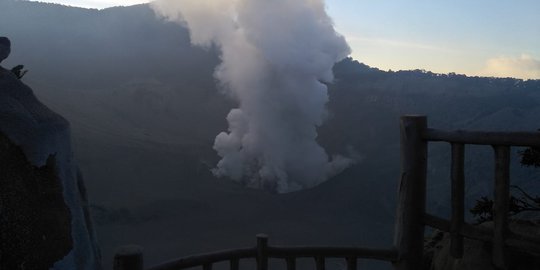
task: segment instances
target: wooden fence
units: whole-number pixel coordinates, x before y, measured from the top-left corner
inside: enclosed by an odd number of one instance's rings
[[[397,269],[421,269],[420,264],[422,260],[424,231],[424,224],[452,234],[450,252],[453,258],[461,258],[463,254],[463,237],[489,242],[492,246],[492,262],[497,269],[508,269],[505,250],[509,247],[521,250],[540,252],[540,240],[523,235],[518,235],[511,232],[508,226],[508,215],[510,200],[510,146],[531,146],[540,147],[540,132],[496,132],[444,131],[427,128],[427,118],[423,116],[403,116],[401,120],[401,177],[396,224],[396,243],[400,256],[397,264]],[[494,150],[495,176],[494,183],[493,228],[489,229],[467,224],[464,220],[465,206],[464,151],[467,144],[492,146]],[[429,141],[436,142],[446,142],[451,144],[451,216],[450,220],[445,219],[425,213],[427,157],[427,149]]]
[[[207,254],[203,254],[176,259],[147,269],[150,270],[171,270],[184,269],[192,267],[201,266],[203,270],[211,270],[214,263],[228,261],[230,266],[230,270],[239,270],[239,261],[242,259],[256,259],[257,270],[268,270],[268,260],[271,258],[282,259],[287,270],[296,270],[296,260],[300,258],[312,258],[314,259],[317,270],[325,270],[325,260],[328,258],[342,258],[346,260],[348,270],[357,270],[357,259],[374,259],[392,262],[397,260],[398,254],[395,249],[373,249],[353,247],[330,247],[320,246],[298,247],[290,247],[268,246],[268,236],[260,233],[257,237],[257,244],[255,247],[221,251]],[[114,261],[114,270],[143,270],[142,248],[122,247],[116,254]]]
[[[451,237],[450,251],[453,258],[463,257],[463,237],[489,242],[492,246],[493,264],[499,269],[507,269],[506,250],[509,246],[519,250],[540,252],[540,239],[512,233],[508,226],[508,217],[510,194],[509,188],[510,146],[531,146],[540,147],[540,132],[496,132],[444,131],[427,128],[427,117],[419,115],[402,116],[400,123],[401,157],[401,176],[399,185],[397,210],[395,228],[394,247],[386,249],[377,249],[350,247],[282,247],[268,245],[268,237],[262,234],[257,236],[257,243],[255,247],[223,251],[181,258],[149,268],[149,270],[176,270],[199,266],[204,270],[211,270],[214,263],[228,261],[232,270],[238,270],[240,259],[256,259],[257,270],[268,270],[268,258],[283,259],[287,270],[295,270],[297,258],[314,258],[317,270],[325,270],[325,258],[342,258],[346,260],[348,270],[356,270],[358,259],[373,259],[391,262],[396,270],[419,270],[423,268],[424,230],[426,225],[450,233]],[[466,144],[491,145],[494,150],[495,175],[493,216],[494,224],[492,229],[475,226],[466,223],[464,217],[465,207],[464,152]],[[426,192],[427,150],[429,141],[440,141],[450,143],[452,152],[451,163],[451,220],[442,218],[426,213]],[[142,249],[135,247],[123,247],[115,254],[114,270],[143,270],[143,258]]]

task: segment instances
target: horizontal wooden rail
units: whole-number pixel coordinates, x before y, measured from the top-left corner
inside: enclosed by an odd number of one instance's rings
[[[342,258],[352,260],[351,258],[360,259],[371,259],[392,262],[398,260],[398,252],[394,249],[375,249],[352,247],[319,247],[315,246],[311,247],[287,247],[269,246],[267,249],[268,258],[281,258],[285,259],[298,258]],[[257,248],[249,248],[219,251],[212,253],[189,256],[174,260],[150,268],[147,270],[162,270],[181,269],[210,264],[225,261],[231,261],[236,265],[239,259],[256,258],[257,252]]]
[[[536,238],[524,235],[513,233],[509,233],[505,240],[505,244],[516,249],[524,251],[531,251],[540,254],[540,238]],[[475,226],[465,223],[464,223],[461,229],[460,234],[467,238],[487,242],[493,242],[493,228]],[[451,222],[445,219],[428,214],[424,216],[424,223],[429,226],[445,232],[450,232]]]
[[[290,257],[301,258],[314,258],[318,257],[333,258],[352,258],[352,257],[364,259],[372,259],[392,262],[398,260],[398,252],[394,249],[375,249],[351,247],[306,247],[272,247],[271,245],[268,249],[268,255],[272,258],[286,258]]]
[[[260,265],[266,265],[269,258],[285,259],[287,263],[288,269],[295,269],[295,260],[298,258],[314,258],[318,264],[319,268],[324,269],[325,258],[342,258],[347,260],[348,265],[352,266],[356,266],[356,259],[370,259],[394,262],[398,260],[398,253],[396,249],[376,249],[353,247],[306,246],[290,247],[268,246],[265,247],[264,255],[258,254],[257,247],[221,251],[210,253],[190,256],[174,260],[150,268],[147,270],[176,270],[199,266],[203,266],[203,269],[212,269],[212,264],[224,261],[229,261],[231,265],[231,269],[238,269],[238,261],[241,259],[256,258],[263,256]]]
[[[540,239],[524,235],[514,233],[510,232],[507,237],[505,241],[505,244],[516,249],[527,252],[531,252],[531,251],[537,254],[540,254]]]
[[[473,131],[464,131],[460,130],[452,131],[447,131],[427,128],[424,132],[422,136],[424,140],[433,141],[441,141],[453,143],[485,145],[495,145],[518,146],[527,146],[540,147],[540,132],[495,132]]]
[[[467,238],[483,241],[492,241],[493,231],[488,228],[484,228],[470,225],[470,224],[465,223],[461,225],[461,230],[459,233]],[[429,226],[440,230],[446,232],[450,232],[451,226],[451,222],[448,220],[428,214],[425,214],[424,219],[425,224]]]
[[[243,248],[241,249],[225,250],[211,253],[195,255],[181,258],[174,260],[149,268],[149,270],[164,270],[181,269],[204,265],[205,264],[218,263],[216,262],[235,260],[247,258],[255,258],[257,250],[256,248]]]

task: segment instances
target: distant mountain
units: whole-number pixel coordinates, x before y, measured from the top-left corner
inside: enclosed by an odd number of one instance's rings
[[[399,173],[399,116],[403,114],[427,114],[430,127],[446,129],[535,130],[540,127],[540,80],[472,77],[455,74],[436,74],[421,70],[389,72],[370,67],[349,58],[334,66],[335,82],[331,84],[328,120],[319,130],[319,141],[330,154],[343,153],[358,158],[360,162],[329,181],[313,189],[282,195],[271,194],[243,188],[232,182],[214,178],[208,170],[219,160],[212,148],[214,136],[227,128],[225,116],[235,103],[220,94],[212,74],[219,60],[215,47],[205,50],[189,45],[189,32],[180,26],[159,20],[147,5],[93,10],[24,1],[2,0],[0,4],[0,34],[12,38],[13,52],[5,66],[24,64],[29,71],[24,79],[45,103],[66,117],[71,123],[76,154],[86,179],[89,193],[101,223],[98,230],[106,266],[110,265],[111,256],[115,246],[127,243],[137,243],[144,246],[149,264],[186,254],[252,244],[255,233],[264,231],[270,234],[272,243],[297,244],[390,245],[392,239],[395,198]],[[429,208],[443,215],[449,208],[449,146],[434,144],[430,149],[429,172]],[[491,194],[492,160],[490,148],[468,147],[467,152],[467,194],[470,205],[478,196]],[[520,184],[535,194],[540,192],[539,171],[521,168],[514,158],[512,175],[514,183]]]

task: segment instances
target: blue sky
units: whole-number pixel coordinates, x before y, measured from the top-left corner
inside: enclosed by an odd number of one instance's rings
[[[374,66],[386,69],[413,69],[417,68],[441,72],[454,72],[475,75],[505,75],[500,73],[515,75],[530,73],[528,77],[540,78],[540,5],[540,1],[508,1],[482,0],[466,1],[462,0],[442,1],[413,0],[409,1],[368,1],[328,0],[328,9],[334,20],[339,31],[346,36],[354,51],[353,57]]]
[[[352,57],[371,66],[386,70],[415,69],[423,69],[442,73],[455,72],[469,75],[508,76],[540,79],[540,4],[539,0],[448,0],[444,1],[422,0],[327,0],[327,8],[335,23],[337,30],[346,37],[353,51]],[[97,8],[121,5],[129,5],[148,1],[140,0],[52,0],[46,2],[56,2],[69,5]]]

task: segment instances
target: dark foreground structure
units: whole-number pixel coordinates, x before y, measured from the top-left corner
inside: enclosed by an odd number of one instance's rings
[[[40,102],[36,97],[32,89],[20,80],[22,76],[18,76],[11,70],[3,67],[3,60],[7,58],[11,51],[11,43],[7,37],[0,37],[0,94],[0,269],[46,269],[61,270],[68,269],[101,270],[100,253],[89,212],[85,184],[72,151],[70,126],[67,120]]]
[[[149,268],[151,270],[165,270],[182,269],[199,266],[204,270],[211,270],[214,263],[225,261],[229,261],[231,270],[239,270],[239,259],[256,259],[257,270],[268,270],[268,258],[284,259],[287,270],[295,270],[297,258],[314,258],[317,270],[325,270],[325,258],[342,258],[346,260],[348,270],[356,270],[358,259],[372,259],[386,261],[393,264],[395,270],[415,270],[424,269],[424,239],[425,225],[451,234],[450,253],[452,258],[458,260],[464,256],[464,238],[479,240],[491,245],[492,265],[495,269],[511,269],[507,258],[509,249],[540,254],[540,240],[527,235],[521,235],[510,231],[508,218],[510,194],[509,172],[510,168],[510,147],[516,146],[540,147],[540,132],[492,132],[446,131],[427,128],[427,116],[411,115],[401,117],[400,129],[401,147],[401,173],[398,192],[398,203],[396,216],[394,246],[387,249],[377,249],[350,247],[325,247],[321,246],[303,247],[281,247],[268,245],[268,237],[263,234],[257,235],[257,246],[250,248],[229,250],[181,258]],[[492,146],[494,150],[495,173],[493,217],[493,228],[478,227],[465,222],[464,214],[465,210],[464,149],[467,144]],[[451,216],[449,220],[426,213],[426,193],[427,151],[429,142],[445,142],[451,144]],[[143,270],[143,254],[141,248],[134,246],[120,248],[115,257],[114,270]]]

